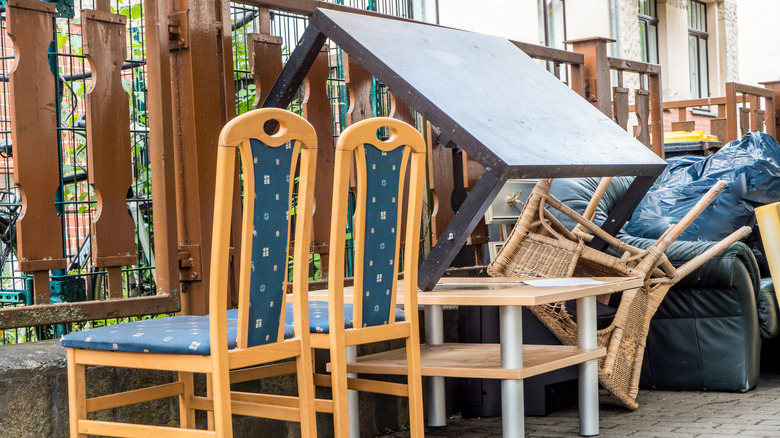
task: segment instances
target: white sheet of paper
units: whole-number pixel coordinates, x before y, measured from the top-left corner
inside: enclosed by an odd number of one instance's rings
[[[529,285],[539,287],[556,287],[579,286],[593,285],[606,284],[606,282],[590,279],[592,278],[581,278],[574,277],[570,278],[558,278],[518,281]]]

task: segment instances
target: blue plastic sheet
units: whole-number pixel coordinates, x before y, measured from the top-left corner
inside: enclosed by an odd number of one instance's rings
[[[754,221],[754,206],[780,201],[780,145],[768,134],[756,132],[747,134],[739,141],[732,142],[709,157],[687,156],[671,159],[667,168],[642,201],[625,227],[625,231],[631,235],[656,239],[671,225],[677,223],[718,180],[726,181],[728,186],[720,195],[687,229],[681,236],[679,240],[720,240],[741,226],[752,225]]]

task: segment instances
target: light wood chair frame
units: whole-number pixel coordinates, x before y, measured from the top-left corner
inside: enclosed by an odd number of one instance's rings
[[[262,417],[288,421],[300,422],[302,437],[316,437],[313,373],[308,317],[308,269],[317,146],[316,132],[303,118],[285,110],[265,108],[248,112],[234,119],[223,128],[219,140],[213,236],[212,241],[209,313],[211,352],[209,356],[108,351],[67,348],[67,355],[71,437],[101,435],[118,436],[232,437],[232,414]],[[293,156],[300,156],[292,288],[295,338],[284,339],[284,305],[280,306],[281,320],[277,342],[253,347],[247,347],[247,309],[249,305],[249,275],[251,263],[253,196],[244,196],[241,257],[239,288],[239,311],[237,348],[228,350],[227,331],[228,272],[231,222],[237,155],[240,148],[246,187],[253,187],[252,157],[249,145],[250,137],[275,148],[295,139]],[[87,365],[178,371],[178,381],[153,387],[86,399],[85,369]],[[178,395],[180,411],[180,428],[114,423],[87,419],[87,413]],[[286,368],[298,375],[298,397],[230,391],[230,383],[256,379],[266,375],[261,364],[294,358]],[[206,397],[194,395],[193,373],[205,373],[208,377],[208,393]],[[195,410],[209,411],[209,430],[195,430]],[[264,123],[275,119],[280,127],[271,135],[264,132]],[[295,180],[290,177],[291,191]]]
[[[317,374],[314,382],[319,386],[332,386],[332,393],[335,437],[349,437],[349,415],[347,389],[408,397],[411,436],[420,437],[424,435],[417,293],[417,276],[426,156],[426,147],[422,135],[411,126],[396,119],[380,117],[365,120],[352,125],[341,134],[336,147],[334,176],[333,213],[331,224],[330,269],[328,302],[330,333],[312,333],[312,347],[330,350],[330,376]],[[388,324],[362,328],[363,237],[366,233],[364,215],[366,203],[366,168],[362,150],[364,144],[371,144],[383,152],[406,146],[399,181],[399,204],[391,313]],[[346,347],[401,338],[406,344],[408,371],[406,384],[347,377]],[[345,244],[347,225],[347,211],[351,168],[356,170],[357,185],[354,230],[355,261],[353,307],[353,329],[344,329],[344,278]],[[401,230],[405,230],[404,241],[404,321],[395,321],[398,262],[401,245]],[[391,135],[384,141],[377,139],[377,129],[387,127]],[[408,200],[404,207],[404,179],[408,172]]]

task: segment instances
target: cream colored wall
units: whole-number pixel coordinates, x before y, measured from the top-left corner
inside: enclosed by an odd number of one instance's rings
[[[780,80],[780,39],[778,28],[780,21],[780,1],[774,0],[739,0],[737,5],[738,9],[739,38],[738,45],[739,82],[755,85],[759,82]]]
[[[664,100],[680,100],[690,98],[690,76],[688,47],[687,1],[682,0],[658,0],[657,7],[657,12],[659,19],[658,31],[659,35],[659,62],[662,67],[662,87]]]
[[[610,18],[609,1],[579,0],[565,0],[566,14],[567,39],[572,40],[599,36],[602,37],[612,37]]]
[[[703,0],[707,3],[709,43],[709,77],[711,96],[724,95],[725,81],[755,82],[780,78],[780,51],[773,48],[779,38],[771,33],[780,14],[780,0]],[[438,14],[440,24],[541,45],[537,0],[438,0]],[[610,55],[635,60],[640,59],[639,32],[637,16],[638,8],[636,0],[614,0],[617,10],[617,36],[613,35],[611,19],[610,0],[566,0],[566,36],[569,40],[598,36],[617,39],[616,52],[610,49]],[[688,47],[687,0],[657,0],[659,44],[659,62],[662,66],[662,87],[664,100],[690,99],[690,80]],[[635,81],[631,77],[626,85],[632,87]],[[738,23],[742,36],[737,34]]]
[[[438,5],[439,24],[451,27],[504,37],[510,39],[532,43],[539,44],[539,22],[536,0],[519,1],[515,0],[484,0],[477,2],[470,0],[439,0]]]

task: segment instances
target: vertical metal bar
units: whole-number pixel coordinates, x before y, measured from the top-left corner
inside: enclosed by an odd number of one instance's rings
[[[154,230],[156,277],[157,293],[170,294],[178,301],[180,288],[178,274],[178,254],[173,139],[173,114],[168,42],[168,25],[167,0],[144,0],[146,38],[148,103],[149,145],[150,161],[155,164],[151,168],[154,220]]]
[[[229,39],[229,15],[222,20],[224,2],[218,1],[196,2],[177,0],[171,17],[178,28],[170,55],[174,96],[174,151],[177,168],[176,175],[178,226],[178,239],[181,252],[187,252],[193,261],[192,267],[181,271],[180,279],[187,282],[186,294],[182,301],[182,313],[202,315],[208,313],[208,295],[207,286],[210,273],[211,232],[212,232],[217,141],[220,130],[235,113],[235,94],[232,77],[232,50],[230,44],[224,45],[226,24]]]
[[[348,390],[349,429],[350,431],[350,437],[355,438],[360,438],[359,404],[359,392],[356,390]],[[351,345],[346,347],[346,363],[355,363],[357,360],[357,345]],[[359,376],[355,373],[348,373],[347,378],[356,378]]]
[[[445,377],[428,377],[427,422],[428,426],[437,427],[442,427],[447,425],[446,407]],[[443,309],[441,305],[424,305],[425,327],[425,344],[431,346],[443,344],[444,340],[443,331]]]
[[[501,367],[505,369],[519,369],[523,367],[522,346],[522,306],[500,306]],[[524,437],[524,405],[523,380],[501,380],[502,412],[502,431],[504,437]]]
[[[598,373],[598,360],[590,360],[579,365],[578,378],[580,422],[580,435],[585,436],[599,435]],[[597,341],[596,310],[596,296],[591,296],[577,299],[578,331],[578,349],[593,349],[598,348]]]

